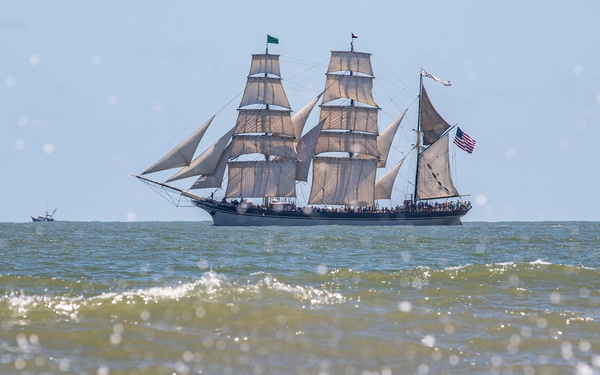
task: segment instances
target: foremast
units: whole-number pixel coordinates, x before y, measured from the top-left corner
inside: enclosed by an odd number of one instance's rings
[[[265,53],[252,55],[252,62],[243,96],[238,109],[238,117],[232,138],[232,149],[228,166],[228,180],[225,198],[261,198],[266,200],[276,197],[295,197],[295,171],[297,159],[296,146],[298,142],[291,117],[291,109],[281,82],[281,75],[279,63],[279,55],[268,54],[268,46]]]
[[[169,182],[195,176],[199,176],[190,189],[223,188],[223,183],[228,180],[224,198],[263,198],[265,204],[273,197],[296,197],[295,181],[307,181],[308,171],[318,135],[322,127],[322,122],[302,137],[303,130],[310,113],[321,95],[314,99],[292,117],[289,103],[281,82],[279,55],[268,54],[268,43],[278,44],[278,38],[267,36],[267,46],[265,53],[252,55],[252,60],[246,84],[238,110],[238,117],[235,125],[219,139],[193,160],[192,159],[200,141],[214,117],[210,119],[190,136],[142,174],[146,174],[174,168],[181,168],[165,182]],[[178,192],[196,200],[202,198],[191,193],[185,195],[182,190],[163,183],[136,176],[145,182],[173,192]],[[226,170],[230,170],[226,178]]]

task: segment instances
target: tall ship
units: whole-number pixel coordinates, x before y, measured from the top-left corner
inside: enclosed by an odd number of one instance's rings
[[[372,92],[374,79],[370,53],[354,51],[354,33],[349,51],[331,51],[324,91],[293,115],[283,86],[278,55],[269,53],[269,43],[278,43],[277,39],[268,35],[266,53],[253,54],[245,88],[238,109],[237,121],[214,143],[194,158],[203,135],[214,120],[214,116],[137,178],[158,191],[177,198],[172,202],[188,201],[209,213],[215,226],[388,225],[460,225],[462,217],[471,209],[471,204],[456,190],[450,169],[449,138],[453,127],[441,117],[432,104],[423,84],[424,75],[439,80],[421,69],[419,83],[417,127],[414,131],[415,140],[412,149],[415,160],[410,189],[395,207],[384,207],[382,202],[391,202],[394,183],[407,156],[388,168],[388,158],[393,140],[407,111],[402,112],[385,130],[379,132],[379,107]],[[145,175],[176,168],[177,172],[162,183]],[[297,187],[300,183],[311,187],[308,201],[302,205],[297,198]],[[320,114],[315,126],[305,131],[305,124],[320,99]],[[194,177],[194,183],[187,190],[174,186],[173,181]]]

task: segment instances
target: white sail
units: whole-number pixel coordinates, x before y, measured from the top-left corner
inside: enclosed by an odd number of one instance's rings
[[[311,162],[318,139],[324,124],[324,121],[322,121],[302,137],[297,147],[298,163],[296,167],[296,180],[307,182]]]
[[[246,109],[238,109],[238,117],[234,134],[249,133],[271,133],[281,135],[295,136],[295,132],[291,116],[290,111],[286,110]]]
[[[332,51],[332,54],[328,68],[328,72],[348,71],[357,72],[373,76],[370,58],[371,54],[367,53],[350,51]]]
[[[385,167],[391,146],[392,142],[399,127],[406,113],[406,110],[380,134],[377,140],[377,146],[380,153],[380,160],[378,165],[379,169]]]
[[[287,160],[273,161],[268,161],[253,161],[229,162],[229,176],[227,190],[225,195],[227,198],[254,197],[295,197],[295,168],[296,162]]]
[[[145,171],[141,175],[179,167],[188,166],[193,158],[193,157],[198,145],[215,116],[213,116],[193,133],[157,162]]]
[[[192,161],[190,165],[184,168],[167,180],[167,182],[173,181],[193,176],[206,175],[214,173],[219,160],[233,133],[234,129],[234,127],[198,157]]]
[[[244,107],[250,105],[274,105],[285,108],[290,109],[290,105],[281,82],[281,78],[261,77],[248,77],[246,87],[239,107]]]
[[[345,130],[365,132],[377,134],[378,132],[378,115],[379,109],[372,107],[363,107],[349,106],[345,107],[337,106],[321,106],[320,121],[325,120],[323,130]]]
[[[316,157],[313,160],[313,177],[311,193],[308,204],[327,204],[361,206],[372,206],[374,203],[374,186],[377,164],[377,160],[373,159],[360,159]]]
[[[222,188],[223,180],[228,161],[230,157],[232,147],[232,143],[230,143],[225,149],[222,154],[213,173],[200,176],[200,178],[192,185],[190,189],[215,188]]]
[[[397,177],[399,171],[404,159],[403,159],[398,163],[378,180],[376,181],[375,186],[375,199],[391,199],[392,192],[394,183]]]
[[[417,199],[420,200],[460,196],[452,181],[450,167],[448,145],[449,134],[446,134],[420,154],[418,165],[417,188]]]
[[[321,97],[322,93],[319,95],[306,105],[292,117],[292,124],[294,131],[294,136],[296,139],[300,139],[306,122],[309,116],[320,97]]]
[[[274,75],[279,77],[281,76],[279,60],[279,55],[267,54],[252,54],[252,60],[249,75],[262,74],[269,74]]]
[[[241,155],[256,153],[273,156],[280,156],[289,159],[297,159],[296,148],[297,143],[293,138],[285,137],[273,136],[237,135],[232,139],[233,146],[230,157],[235,158]]]
[[[323,98],[323,103],[327,103],[334,100],[344,98],[353,100],[376,107],[377,105],[373,96],[373,77],[350,75],[343,75],[327,74],[326,87]]]
[[[343,152],[367,155],[371,156],[375,158],[379,158],[379,152],[377,148],[377,136],[372,134],[343,132],[322,132],[318,140],[315,150],[315,154],[318,154],[326,152]]]

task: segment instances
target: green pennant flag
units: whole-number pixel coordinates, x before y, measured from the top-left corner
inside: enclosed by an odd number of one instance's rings
[[[273,44],[277,44],[279,43],[279,39],[275,37],[268,35],[267,36],[267,43]]]

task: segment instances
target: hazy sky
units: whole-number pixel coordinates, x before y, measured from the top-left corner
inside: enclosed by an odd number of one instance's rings
[[[20,222],[58,206],[57,219],[82,221],[171,220],[209,220],[208,214],[196,208],[176,208],[129,174],[142,171],[211,116],[218,113],[202,144],[206,147],[233,125],[252,53],[264,53],[266,34],[278,37],[281,44],[270,46],[270,52],[281,55],[282,73],[290,104],[297,111],[324,87],[326,63],[331,50],[348,50],[352,32],[358,35],[356,50],[372,53],[376,78],[375,95],[382,111],[382,128],[415,99],[420,67],[453,84],[450,88],[426,80],[429,95],[440,113],[452,124],[456,123],[478,142],[472,155],[456,150],[457,184],[460,193],[470,194],[475,208],[464,218],[469,221],[544,220],[600,220],[600,210],[595,202],[600,182],[600,158],[596,141],[600,138],[600,50],[598,46],[600,3],[596,1],[311,1],[10,1],[3,1],[0,22],[0,170],[1,180],[0,221]],[[413,115],[395,142],[403,142],[416,120]],[[399,182],[395,188],[402,190],[406,184]]]

